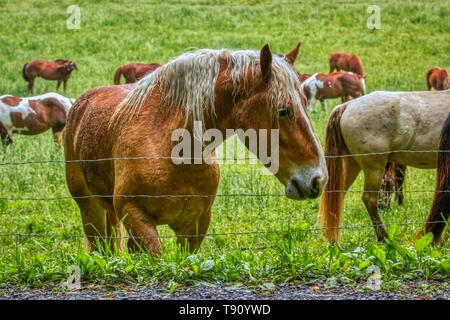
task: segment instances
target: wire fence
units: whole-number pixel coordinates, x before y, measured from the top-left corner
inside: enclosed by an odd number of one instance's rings
[[[54,164],[77,163],[91,163],[109,161],[133,161],[156,160],[189,161],[204,161],[204,158],[194,157],[183,157],[161,156],[140,156],[138,157],[112,157],[93,159],[77,159],[73,160],[51,159],[20,160],[12,161],[6,161],[0,162],[0,166],[17,165],[40,164]],[[387,151],[365,153],[361,153],[337,155],[326,155],[325,158],[330,159],[339,158],[375,156],[382,155],[387,155],[399,153],[414,153],[418,154],[437,153],[450,153],[450,150],[393,150]],[[258,157],[234,157],[216,158],[212,157],[210,159],[218,162],[235,161],[257,161]]]
[[[394,226],[408,226],[445,224],[445,222],[439,221],[432,222],[422,221],[416,221],[412,222],[362,225],[353,225],[330,228],[321,227],[307,228],[293,228],[279,229],[260,231],[249,231],[229,232],[189,234],[184,234],[172,235],[164,234],[156,236],[108,236],[107,239],[156,239],[165,238],[169,239],[181,237],[182,238],[209,237],[227,236],[264,235],[276,234],[277,235],[285,235],[289,233],[304,233],[321,232],[330,229],[349,230],[366,229],[370,229],[381,226],[389,227]],[[0,238],[8,237],[27,238],[61,238],[68,239],[72,238],[76,239],[93,238],[99,238],[99,236],[91,236],[75,234],[47,233],[0,233]]]
[[[117,197],[130,198],[179,198],[183,199],[196,198],[237,197],[286,197],[284,193],[221,193],[217,194],[157,194],[153,195],[149,194],[96,194],[79,196],[65,195],[50,197],[0,197],[0,201],[55,201],[81,199],[102,198],[113,198]],[[58,159],[45,159],[23,160],[6,161],[0,162],[0,166],[11,166],[37,164],[92,163],[106,161],[138,161],[161,160],[204,160],[199,158],[184,158],[160,156],[144,156],[140,157],[115,157],[92,159],[62,160]],[[228,232],[212,233],[189,235],[166,235],[135,237],[132,238],[146,238],[209,237],[226,236],[261,235],[293,233],[298,233],[319,232],[327,229],[323,227],[316,227],[312,228],[292,228],[277,230]],[[350,157],[383,156],[398,153],[449,153],[450,150],[393,150],[380,152],[349,154],[330,156],[324,156],[329,159]],[[86,238],[86,235],[47,233],[0,233],[0,238],[12,237],[17,238],[54,238],[75,239]],[[424,226],[428,224],[446,224],[446,222],[440,221],[431,222],[427,221],[415,221],[411,222],[389,223],[377,225],[373,224],[367,225],[342,225],[333,229],[346,230],[370,229],[380,226],[415,226],[419,225]],[[450,190],[442,190],[426,189],[424,190],[392,190],[387,192],[392,194],[405,192],[410,193],[448,193]],[[323,192],[332,193],[379,193],[383,190],[350,190],[328,190]],[[259,160],[255,157],[234,157],[228,158],[214,158],[215,161],[240,161]],[[129,238],[129,236],[119,238]]]

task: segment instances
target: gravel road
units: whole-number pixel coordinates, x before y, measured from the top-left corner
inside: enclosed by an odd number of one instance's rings
[[[234,300],[260,299],[299,300],[333,300],[337,299],[362,300],[423,299],[436,299],[450,300],[450,284],[446,282],[423,282],[419,283],[405,283],[397,290],[385,291],[372,291],[363,286],[352,287],[348,286],[340,286],[327,289],[320,284],[314,285],[299,284],[295,283],[278,285],[271,285],[250,289],[243,286],[229,286],[218,284],[211,284],[205,283],[188,287],[179,287],[172,294],[167,287],[157,284],[149,286],[123,285],[113,286],[83,285],[81,289],[72,291],[63,290],[59,287],[48,287],[37,289],[30,289],[22,290],[12,287],[0,287],[0,299],[26,299],[39,300],[43,299],[70,300],[102,299],[157,300],[177,299],[188,300],[192,299],[207,300],[213,299]]]

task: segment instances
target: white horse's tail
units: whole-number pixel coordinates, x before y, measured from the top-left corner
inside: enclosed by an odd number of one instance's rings
[[[365,80],[364,78],[360,78],[360,85],[362,93],[362,95],[365,95],[366,93],[366,89]]]

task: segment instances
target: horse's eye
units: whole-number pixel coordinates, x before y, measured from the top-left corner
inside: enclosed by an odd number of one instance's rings
[[[286,107],[287,108],[279,109],[277,112],[279,118],[286,118],[291,116],[292,112],[292,110],[290,108]]]

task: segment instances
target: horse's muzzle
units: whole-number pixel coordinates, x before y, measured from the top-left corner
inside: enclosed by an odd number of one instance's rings
[[[297,173],[293,175],[288,181],[285,188],[285,192],[287,197],[295,200],[309,199],[317,198],[321,193],[327,181],[327,175],[323,173],[320,168],[308,168]]]

